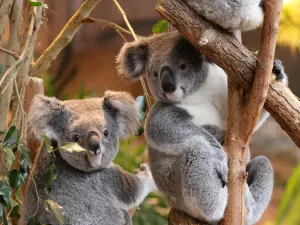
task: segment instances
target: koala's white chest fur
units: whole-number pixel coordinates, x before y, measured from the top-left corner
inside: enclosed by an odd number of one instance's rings
[[[227,76],[223,70],[218,66],[213,64],[209,64],[208,74],[207,78],[198,91],[187,97],[176,105],[186,110],[193,118],[194,123],[199,126],[208,124],[217,126],[222,129],[226,129],[227,109],[228,99],[227,94],[228,90],[227,83]]]

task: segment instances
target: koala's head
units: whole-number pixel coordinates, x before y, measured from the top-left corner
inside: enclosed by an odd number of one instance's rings
[[[119,136],[126,138],[136,132],[139,126],[138,111],[136,103],[133,97],[129,94],[125,92],[117,92],[107,91],[102,98],[96,98],[80,100],[74,100],[60,101],[53,97],[36,96],[32,104],[29,114],[29,118],[34,126],[40,131],[49,137],[51,141],[56,143],[58,147],[67,143],[76,142],[83,148],[87,150],[87,155],[85,152],[75,153],[70,153],[59,149],[62,158],[72,166],[84,171],[90,171],[107,167],[111,164],[118,151],[119,145]]]
[[[180,102],[181,100],[197,91],[206,78],[208,71],[208,67],[209,61],[188,42],[180,33],[176,31],[139,39],[139,40],[131,43],[127,43],[124,45],[116,59],[119,74],[120,74],[132,80],[135,80],[145,74],[151,91],[154,97],[160,101],[169,102]]]

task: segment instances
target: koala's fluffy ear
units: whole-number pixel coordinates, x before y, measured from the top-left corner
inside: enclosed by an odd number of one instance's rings
[[[48,97],[40,95],[36,95],[34,99],[31,106],[29,113],[29,119],[32,123],[38,130],[46,135],[51,139],[59,141],[57,133],[57,130],[63,131],[69,117],[69,113],[65,106],[62,103],[62,102],[53,97]],[[33,129],[33,133],[34,131],[36,129]]]
[[[139,128],[138,109],[135,99],[128,93],[126,92],[120,92],[106,91],[104,95],[103,110],[109,113],[117,123],[119,135],[125,138],[127,138],[131,135],[135,134]]]
[[[141,40],[130,43],[125,43],[120,52],[116,58],[117,69],[119,74],[126,77],[127,79],[131,80],[135,80],[142,76],[145,71],[147,63],[148,63],[149,53],[148,44],[144,41],[139,41]]]

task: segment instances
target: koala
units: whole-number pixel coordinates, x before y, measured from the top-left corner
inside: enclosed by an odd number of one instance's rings
[[[139,126],[138,111],[136,103],[132,96],[125,92],[118,92],[106,91],[103,98],[60,101],[55,98],[40,96],[35,97],[29,113],[29,119],[35,127],[49,137],[55,149],[55,166],[57,170],[57,177],[52,184],[50,192],[46,192],[43,180],[43,171],[50,163],[45,150],[40,149],[31,172],[34,179],[30,179],[27,186],[22,214],[21,223],[25,225],[32,216],[37,216],[42,224],[60,224],[54,216],[44,208],[44,201],[49,199],[56,202],[64,208],[64,224],[81,225],[103,224],[108,225],[132,225],[131,217],[127,211],[138,206],[150,192],[156,189],[149,167],[145,164],[141,164],[141,170],[135,175],[127,173],[122,168],[112,163],[119,149],[119,137],[127,137],[136,132]],[[63,150],[59,147],[70,142],[76,142],[87,151],[72,153]]]
[[[147,117],[145,133],[148,145],[149,163],[155,182],[159,190],[163,193],[171,207],[179,209],[200,220],[213,224],[218,223],[223,217],[228,198],[227,183],[227,175],[228,171],[227,158],[222,146],[226,128],[228,98],[227,97],[227,77],[224,71],[195,49],[185,38],[176,31],[142,38],[137,41],[125,44],[116,59],[118,73],[131,80],[135,80],[145,74],[152,94],[156,100]],[[273,186],[273,170],[270,162],[265,156],[260,156],[251,160],[247,165],[248,175],[245,202],[249,211],[246,220],[247,225],[256,223],[261,217],[271,198]],[[287,78],[280,61],[274,61],[274,70],[277,81],[287,83]],[[269,114],[264,112],[257,126],[258,128]]]
[[[226,30],[231,31],[239,30],[243,31],[247,31],[252,30],[258,27],[262,24],[264,16],[264,0],[224,0],[226,1],[218,0],[184,0],[194,11],[208,20],[220,26]]]

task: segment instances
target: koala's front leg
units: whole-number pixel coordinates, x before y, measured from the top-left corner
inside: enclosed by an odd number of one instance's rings
[[[153,179],[151,172],[147,164],[141,164],[140,169],[135,174],[131,174],[124,171],[119,168],[118,171],[118,180],[115,184],[116,188],[115,190],[115,194],[120,203],[122,207],[121,208],[125,210],[129,210],[138,206],[142,203],[146,196],[151,192],[156,190],[156,186]]]
[[[284,68],[281,61],[279,59],[275,59],[273,65],[273,67],[272,72],[273,72],[275,76],[273,79],[278,82],[280,82],[285,85],[287,86],[288,84],[288,76],[285,72]],[[269,116],[269,112],[268,112],[264,109],[263,109],[259,120],[256,126],[254,131],[256,131],[265,121],[268,117]]]

